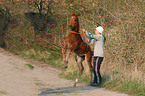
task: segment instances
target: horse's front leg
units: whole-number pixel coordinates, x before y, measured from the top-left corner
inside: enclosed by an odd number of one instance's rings
[[[66,68],[67,68],[68,60],[69,60],[69,56],[72,50],[70,49],[68,49],[66,54],[65,67]]]
[[[77,77],[73,86],[75,87],[78,82],[79,79],[84,69],[83,64],[82,66],[82,62],[83,62],[85,58],[84,57],[80,57],[78,55],[76,60],[79,70],[79,74],[78,72]]]
[[[65,54],[67,49],[67,42],[64,47],[65,48],[62,48],[63,61],[65,64],[66,62],[66,58]]]

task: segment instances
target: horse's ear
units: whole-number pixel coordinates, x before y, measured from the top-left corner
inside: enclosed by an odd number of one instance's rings
[[[79,16],[80,16],[80,13],[78,11],[76,15]]]
[[[73,16],[75,14],[73,13],[70,15]]]
[[[81,14],[77,13],[78,14],[73,13],[72,12],[71,16],[77,16],[77,17]]]

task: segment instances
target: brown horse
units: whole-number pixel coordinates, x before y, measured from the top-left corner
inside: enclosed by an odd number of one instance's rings
[[[83,65],[82,64],[83,61],[86,60],[88,65],[89,65],[90,70],[91,74],[91,81],[92,83],[93,73],[93,68],[91,63],[92,59],[92,52],[90,46],[89,46],[85,43],[83,41],[81,35],[81,33],[79,33],[79,25],[78,14],[71,14],[69,27],[70,27],[71,30],[69,34],[66,39],[66,43],[64,47],[65,48],[62,48],[63,59],[65,64],[65,68],[67,68],[67,65],[70,53],[73,52],[75,53],[77,58],[76,59],[77,65],[78,63],[79,70],[79,74],[78,74],[74,84],[75,87],[84,69]],[[65,53],[67,49],[66,57],[65,58]]]

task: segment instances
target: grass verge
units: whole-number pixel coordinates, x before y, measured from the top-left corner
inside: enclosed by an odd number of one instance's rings
[[[30,64],[26,64],[30,69],[35,69],[33,68],[35,67]]]
[[[20,50],[17,54],[29,57],[41,62],[43,62],[50,65],[56,66],[58,68],[63,69],[63,64],[61,62],[62,60],[59,55],[56,55],[60,52],[57,52],[60,50],[52,50],[51,48],[51,51],[46,51],[34,49],[32,48],[33,49],[28,49],[21,51]],[[34,67],[29,64],[26,65],[33,69],[32,67]],[[56,52],[57,54],[55,54]]]
[[[111,80],[106,81],[102,84],[102,88],[103,87],[110,90],[117,91],[132,95],[133,96],[145,96],[145,87],[143,81],[139,80],[131,80],[127,78],[121,77],[123,78],[114,78]]]
[[[8,93],[4,91],[0,91],[0,94],[6,94]]]

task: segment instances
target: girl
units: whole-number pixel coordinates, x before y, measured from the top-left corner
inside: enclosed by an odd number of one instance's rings
[[[101,77],[100,71],[100,67],[104,57],[104,36],[102,35],[104,30],[100,25],[99,27],[97,27],[95,31],[95,35],[94,35],[90,33],[84,29],[83,28],[83,32],[86,32],[86,36],[87,35],[91,34],[92,41],[90,42],[93,42],[94,46],[94,56],[93,59],[94,57],[93,63],[94,77],[94,82],[90,85],[95,86],[101,83],[102,78]]]

